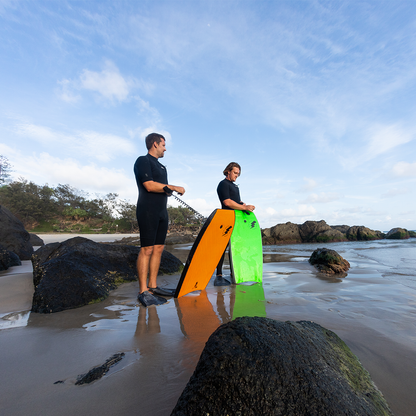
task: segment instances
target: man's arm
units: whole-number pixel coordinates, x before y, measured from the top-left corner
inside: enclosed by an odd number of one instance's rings
[[[238,203],[230,199],[226,199],[221,202],[230,209],[239,210],[241,210],[254,211],[255,207],[254,205],[248,205],[244,203]]]
[[[172,185],[168,185],[153,181],[149,180],[150,181],[143,182],[143,185],[148,192],[159,193],[165,193],[164,187],[168,187],[173,191],[177,192],[178,194],[182,195],[185,193],[185,189],[183,187]]]

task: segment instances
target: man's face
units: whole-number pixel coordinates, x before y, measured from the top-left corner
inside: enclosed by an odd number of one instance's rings
[[[165,144],[165,140],[161,139],[162,140],[158,143],[155,142],[154,144],[157,156],[157,158],[161,158],[164,157],[164,153],[166,150]]]
[[[227,179],[231,181],[231,182],[235,182],[238,177],[239,177],[240,173],[240,169],[236,167],[235,167],[230,171],[228,173]]]

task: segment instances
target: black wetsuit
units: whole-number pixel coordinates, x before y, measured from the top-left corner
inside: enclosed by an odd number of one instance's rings
[[[146,156],[142,156],[137,159],[134,166],[134,171],[139,192],[139,194],[136,211],[137,220],[139,224],[141,247],[157,245],[164,245],[168,227],[167,194],[163,193],[148,192],[142,183],[148,181],[152,181],[164,184],[168,184],[166,168],[156,158],[148,154]]]
[[[223,179],[219,184],[217,188],[217,193],[220,200],[222,209],[231,209],[226,206],[223,201],[227,199],[230,199],[239,204],[241,204],[241,202],[239,190],[238,186],[234,183],[227,179]]]
[[[237,185],[229,180],[224,178],[219,184],[217,188],[217,193],[220,200],[222,209],[233,209],[226,206],[223,201],[227,199],[230,199],[238,204],[242,204],[240,197],[239,189]],[[225,250],[217,266],[217,276],[222,275],[222,268],[224,260]],[[230,258],[230,268],[231,266],[231,256]]]

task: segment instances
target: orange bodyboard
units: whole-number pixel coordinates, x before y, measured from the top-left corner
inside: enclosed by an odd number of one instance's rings
[[[209,217],[203,226],[194,243],[180,278],[175,294],[175,299],[194,291],[205,289],[218,263],[228,244],[235,222],[235,214],[233,210],[228,210],[216,209]]]

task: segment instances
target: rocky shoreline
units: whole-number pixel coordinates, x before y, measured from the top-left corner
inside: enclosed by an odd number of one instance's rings
[[[340,225],[330,226],[323,220],[319,221],[307,221],[300,225],[289,222],[282,224],[278,224],[270,228],[262,229],[262,236],[263,245],[295,244],[298,243],[325,243],[351,241],[361,241],[378,240],[386,238],[389,239],[401,239],[416,238],[416,233],[413,231],[409,231],[403,228],[394,228],[387,233],[376,230],[372,230],[364,226],[356,226]]]

